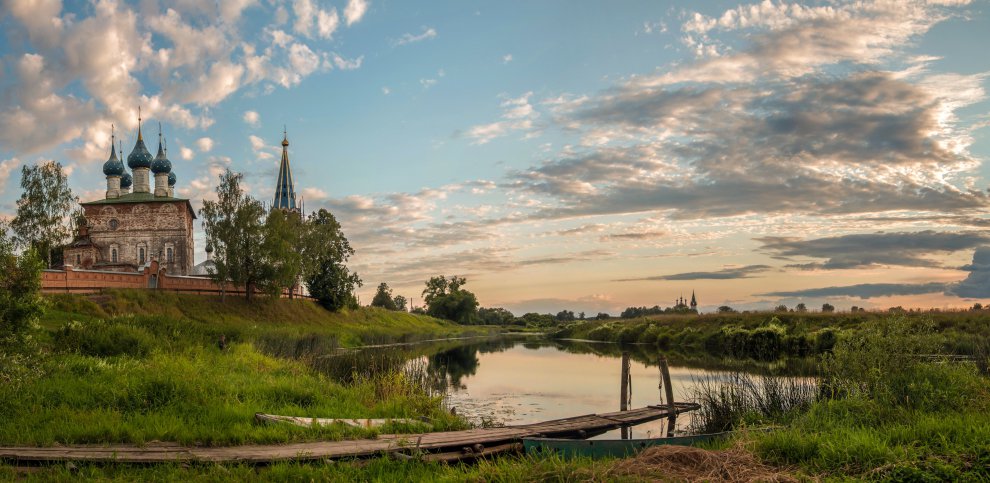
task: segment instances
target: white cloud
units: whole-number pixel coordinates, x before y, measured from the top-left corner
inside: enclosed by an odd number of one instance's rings
[[[424,79],[420,79],[420,83],[423,87],[427,89],[433,86],[438,82],[437,79],[427,78],[422,78]]]
[[[260,116],[258,112],[250,110],[244,113],[243,117],[243,121],[248,124],[255,127],[259,124],[260,120]]]
[[[533,127],[533,121],[539,117],[539,113],[535,111],[529,100],[533,93],[528,92],[517,98],[506,98],[501,104],[503,111],[502,116],[503,120],[487,124],[473,126],[467,130],[466,135],[474,140],[472,144],[485,144],[496,138],[504,136],[513,131],[530,131]]]
[[[316,71],[320,65],[320,59],[309,47],[301,43],[295,43],[291,45],[289,55],[289,61],[294,73],[300,77],[304,77]]]
[[[16,157],[0,162],[0,192],[2,192],[5,185],[14,169],[19,166],[20,162]]]
[[[390,88],[386,86],[383,86],[381,90],[382,90],[383,95],[389,95],[391,92]]]
[[[507,54],[502,57],[503,64],[507,64],[513,61],[513,55],[511,54]]]
[[[317,9],[313,4],[312,0],[295,0],[292,5],[296,19],[293,25],[293,30],[298,33],[304,35],[309,36],[314,23]]]
[[[331,57],[333,65],[338,69],[343,70],[354,70],[360,68],[362,64],[363,60],[363,56],[353,59],[347,59],[343,57],[336,53],[332,53]]]
[[[331,38],[339,25],[339,16],[335,7],[328,11],[320,10],[317,13],[317,30],[320,37],[327,39]]]
[[[369,4],[368,0],[348,0],[348,3],[344,11],[344,15],[346,20],[346,24],[349,26],[361,20],[367,11]]]
[[[181,158],[185,160],[189,160],[193,159],[194,155],[194,151],[191,149],[187,147],[181,147],[180,150],[180,154]]]
[[[437,34],[436,30],[431,27],[423,27],[423,32],[419,34],[406,33],[393,43],[395,46],[399,46],[435,38]]]
[[[196,144],[199,151],[204,153],[211,151],[214,145],[214,141],[208,137],[203,137],[196,140]]]

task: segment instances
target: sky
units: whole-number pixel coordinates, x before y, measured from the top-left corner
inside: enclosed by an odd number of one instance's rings
[[[109,154],[112,123],[129,154],[135,140],[140,105],[146,138],[154,139],[161,122],[177,179],[176,194],[199,206],[211,196],[224,167],[244,174],[249,195],[272,200],[284,128],[298,195],[308,211],[326,207],[337,217],[356,252],[349,265],[365,282],[357,295],[367,304],[381,281],[420,306],[424,281],[434,275],[464,275],[482,305],[514,311],[613,313],[631,306],[668,306],[695,291],[703,312],[725,305],[740,309],[768,309],[778,304],[848,307],[964,307],[990,299],[990,103],[987,98],[990,68],[990,3],[959,0],[786,2],[540,1],[239,0],[109,1],[0,0],[0,218],[14,215],[22,166],[54,158],[67,168],[71,188],[83,202],[104,197],[103,163]],[[202,228],[196,224],[197,263],[205,258]]]

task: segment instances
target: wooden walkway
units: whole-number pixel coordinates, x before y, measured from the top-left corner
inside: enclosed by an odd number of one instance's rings
[[[667,404],[611,413],[586,415],[525,425],[417,434],[382,435],[375,439],[301,443],[278,445],[250,445],[226,447],[187,447],[172,443],[157,443],[139,447],[129,445],[46,447],[0,447],[0,459],[19,462],[48,462],[71,461],[144,463],[183,462],[239,462],[260,464],[281,461],[304,461],[367,457],[389,454],[402,458],[419,457],[428,460],[450,461],[521,450],[521,438],[534,436],[551,437],[585,437],[609,430],[663,418],[697,409],[698,405],[691,403],[675,403],[672,412]]]

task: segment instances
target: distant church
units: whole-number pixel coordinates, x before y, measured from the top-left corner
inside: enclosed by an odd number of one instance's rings
[[[687,310],[689,309],[696,312],[698,304],[696,298],[695,293],[692,289],[692,293],[690,301],[690,305],[688,305],[688,301],[682,296],[677,299],[673,309],[677,310]]]
[[[194,267],[194,252],[193,226],[196,216],[189,200],[173,196],[176,178],[167,155],[167,148],[160,129],[157,154],[153,156],[147,148],[143,139],[140,114],[138,120],[137,140],[127,159],[128,173],[122,160],[123,148],[118,159],[115,133],[112,133],[110,156],[103,166],[107,189],[104,199],[80,203],[84,212],[75,238],[63,251],[64,263],[76,269],[132,273],[144,271],[154,260],[160,269],[171,275],[207,275],[209,265],[213,264],[211,247],[206,246],[208,260]],[[290,169],[287,149],[289,144],[286,135],[282,142],[283,151],[272,208],[299,213]],[[153,189],[150,180],[152,173],[155,179]]]

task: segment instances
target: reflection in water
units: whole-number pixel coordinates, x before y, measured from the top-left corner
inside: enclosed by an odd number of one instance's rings
[[[450,341],[412,346],[351,351],[335,355],[312,353],[295,355],[310,362],[313,367],[338,380],[350,380],[356,375],[368,375],[401,367],[415,374],[435,394],[445,394],[447,405],[477,423],[493,420],[505,424],[523,424],[592,413],[614,412],[622,406],[632,408],[667,403],[660,367],[665,356],[669,362],[670,389],[675,401],[688,401],[695,383],[703,378],[720,378],[729,370],[797,376],[814,374],[814,360],[793,359],[766,364],[753,361],[715,358],[705,355],[662,354],[653,347],[632,346],[574,341],[551,341],[530,338],[518,339],[501,338],[476,342]],[[622,437],[661,437],[669,432],[666,421],[655,421],[629,429]],[[680,431],[692,422],[689,413],[677,418],[675,426]],[[599,437],[616,438],[620,436],[614,432]]]

